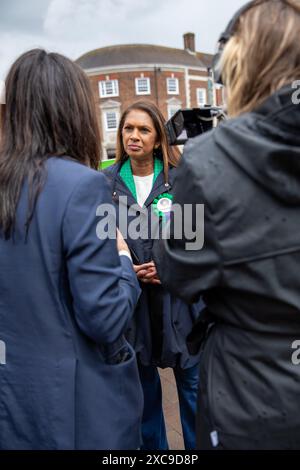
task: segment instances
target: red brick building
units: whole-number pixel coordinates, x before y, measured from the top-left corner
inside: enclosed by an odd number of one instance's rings
[[[120,116],[124,109],[135,101],[145,99],[152,101],[158,105],[167,120],[180,108],[192,108],[207,104],[222,105],[222,89],[214,85],[211,72],[212,55],[195,51],[195,35],[187,32],[184,36],[184,49],[179,49],[150,45],[123,45],[106,47],[87,52],[76,61],[86,72],[90,78],[99,112],[99,121],[103,146],[103,159],[114,157],[116,138],[116,132]]]

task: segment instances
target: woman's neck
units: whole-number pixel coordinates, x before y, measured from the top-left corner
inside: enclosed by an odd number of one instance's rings
[[[144,160],[135,159],[131,158],[130,160],[131,164],[132,174],[136,176],[147,176],[153,174],[154,168],[154,160],[152,156],[151,155],[148,159]]]

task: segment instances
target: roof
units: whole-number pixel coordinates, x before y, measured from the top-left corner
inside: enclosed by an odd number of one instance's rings
[[[172,65],[177,65],[201,68],[208,68],[213,55],[201,53],[192,53],[182,49],[178,49],[161,46],[138,44],[130,45],[118,45],[101,48],[90,51],[78,58],[76,62],[85,70],[110,66],[127,65],[151,64]]]
[[[212,66],[212,61],[214,56],[211,54],[198,52],[197,55],[200,60],[204,63],[207,68],[211,68]]]

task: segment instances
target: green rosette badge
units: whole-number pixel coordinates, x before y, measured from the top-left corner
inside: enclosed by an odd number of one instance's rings
[[[163,219],[167,220],[169,216],[171,211],[172,205],[173,196],[172,195],[168,193],[163,193],[165,194],[162,194],[153,201],[152,207],[153,211],[158,217],[162,217]]]

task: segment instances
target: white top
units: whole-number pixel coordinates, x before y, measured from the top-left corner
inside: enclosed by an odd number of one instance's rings
[[[154,174],[153,173],[147,176],[137,176],[133,175],[134,180],[136,189],[137,200],[138,204],[142,207],[147,199],[152,189],[153,181]]]

